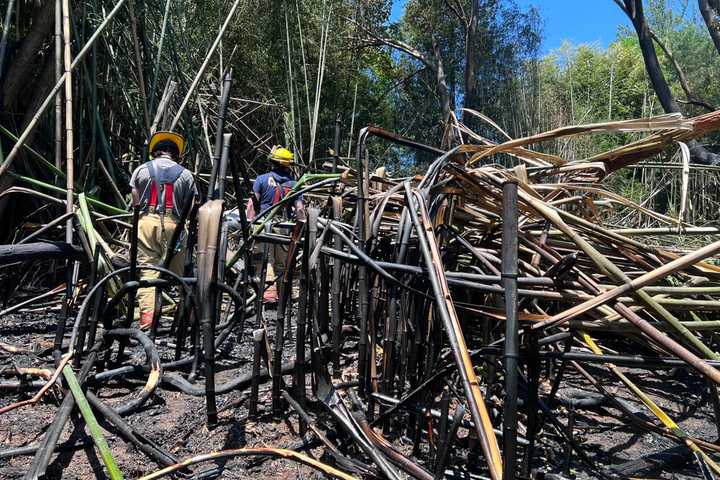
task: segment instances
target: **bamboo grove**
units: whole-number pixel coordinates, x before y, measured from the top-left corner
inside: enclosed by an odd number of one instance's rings
[[[291,462],[330,478],[506,478],[563,478],[579,472],[587,478],[625,478],[674,474],[672,462],[644,455],[620,465],[604,462],[578,432],[577,418],[669,443],[691,477],[711,479],[720,476],[720,446],[707,436],[720,434],[718,310],[720,304],[719,229],[702,223],[713,215],[700,209],[698,171],[714,175],[713,167],[693,165],[690,145],[720,130],[720,110],[689,117],[674,113],[521,133],[533,122],[518,121],[510,134],[489,116],[468,107],[460,119],[449,107],[436,143],[362,123],[347,125],[321,107],[331,33],[344,6],[327,2],[314,10],[313,67],[304,54],[311,38],[290,36],[291,9],[283,8],[278,57],[287,59],[287,105],[260,94],[247,98],[234,95],[244,83],[235,20],[253,14],[249,4],[226,2],[221,12],[187,1],[180,16],[173,2],[41,2],[26,27],[31,32],[3,66],[11,15],[30,3],[10,0],[4,18],[0,66],[5,91],[0,164],[0,210],[3,216],[0,273],[4,301],[0,315],[0,418],[9,431],[21,431],[46,406],[52,411],[41,429],[19,444],[9,434],[0,449],[0,469],[30,479],[74,475],[75,464],[58,461],[65,450],[86,458],[96,477],[245,478],[250,459]],[[186,160],[201,185],[201,198],[181,211],[189,252],[181,276],[169,270],[170,253],[159,266],[138,263],[138,209],[129,204],[126,175],[146,154],[146,132],[182,128],[191,142]],[[303,176],[279,204],[261,211],[251,185],[270,146],[281,137],[302,153]],[[608,187],[614,177],[651,168],[670,169],[657,161],[674,155],[673,211],[654,209],[646,195],[624,195]],[[175,400],[199,400],[201,421],[186,436],[203,438],[194,448],[170,443],[151,423],[166,392],[179,393]],[[272,244],[287,250],[285,274],[272,280],[280,295],[275,311],[264,306],[265,266],[257,272],[250,255],[258,248],[266,261]],[[149,287],[158,291],[153,328],[147,333],[135,327],[137,289]],[[215,432],[254,426],[263,445],[204,446]],[[582,155],[556,149],[560,143],[598,138],[617,138],[611,147]],[[388,173],[381,151],[396,159],[428,159],[422,174]],[[369,2],[354,19],[344,18],[365,41],[387,41],[360,19],[380,14]],[[301,195],[308,205],[306,221],[277,221],[279,209]],[[289,423],[295,438],[268,445],[261,433]],[[693,413],[673,411],[671,399],[693,399],[699,397]],[[45,61],[42,73],[18,62],[25,56]],[[663,184],[653,174],[642,188],[657,193]],[[210,23],[213,33],[201,42],[187,32],[205,31]],[[117,455],[120,441],[135,453],[130,460]],[[249,201],[259,213],[252,222],[244,214]],[[161,273],[158,279],[141,280],[144,268]],[[346,87],[337,104],[357,101]],[[442,72],[440,55],[425,66]],[[174,253],[183,228],[168,241]],[[50,327],[34,331],[33,318]]]

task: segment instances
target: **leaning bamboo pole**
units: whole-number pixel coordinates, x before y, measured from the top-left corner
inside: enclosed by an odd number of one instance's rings
[[[490,476],[493,480],[502,479],[503,463],[496,437],[493,430],[491,420],[480,389],[479,381],[475,373],[461,326],[449,289],[442,265],[441,257],[434,231],[424,200],[417,190],[412,190],[408,182],[405,187],[407,209],[415,227],[422,253],[428,270],[428,274],[435,296],[437,312],[443,323],[462,382],[477,434],[488,465]],[[414,198],[417,202],[417,208],[413,203]]]
[[[32,132],[37,126],[41,118],[68,78],[68,72],[72,72],[79,64],[94,44],[116,15],[126,0],[118,0],[118,2],[88,40],[80,51],[76,56],[69,67],[69,71],[64,73],[56,83],[34,115],[3,162],[0,166],[0,176],[2,176],[12,164],[15,158],[25,143]]]
[[[318,68],[316,83],[312,121],[310,125],[310,147],[308,164],[314,169],[316,167],[314,159],[314,153],[319,112],[325,68],[326,55],[328,46],[328,38],[330,27],[330,23],[331,7],[328,7],[327,17],[326,21],[322,23],[320,38]]]
[[[214,53],[218,46],[241,0],[235,0],[227,16],[207,54],[191,85],[176,114],[168,130],[174,130],[176,127],[188,103],[204,74]]]
[[[136,64],[138,79],[138,84],[141,100],[144,123],[147,132],[150,128],[150,117],[148,111],[148,106],[145,83],[145,74],[143,70],[143,66],[138,39],[137,24],[136,16],[134,6],[134,0],[130,0],[128,4],[130,17],[131,31],[133,47],[136,58]]]
[[[160,35],[157,52],[154,64],[152,82],[150,89],[150,99],[149,112],[153,113],[155,104],[155,93],[159,71],[164,41],[170,10],[171,0],[166,0]]]
[[[62,371],[66,381],[91,435],[93,441],[100,454],[112,480],[122,480],[123,476],[111,452],[108,444],[102,433],[100,426],[83,392],[80,384],[70,365],[66,365]],[[63,0],[65,3],[69,0]]]
[[[9,35],[10,23],[13,9],[14,5],[14,0],[9,0],[7,7],[3,25],[3,29],[2,36],[0,39],[0,79],[4,78],[3,77],[3,71],[4,59]]]

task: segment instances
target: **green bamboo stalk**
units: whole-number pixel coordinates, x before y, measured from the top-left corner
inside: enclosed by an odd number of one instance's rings
[[[155,104],[155,93],[159,71],[164,41],[170,10],[171,0],[166,0],[158,48],[154,65],[152,83],[150,89],[150,101],[149,112],[153,112]]]
[[[72,368],[67,364],[63,369],[63,373],[72,394],[89,430],[94,443],[100,453],[106,467],[112,480],[121,480],[124,478],[113,457],[108,444],[103,435],[100,427],[84,394]]]
[[[64,179],[65,177],[65,172],[64,172],[46,159],[39,153],[35,150],[29,146],[23,144],[23,146],[31,155],[45,166],[53,171],[53,173],[60,176]],[[18,137],[4,127],[0,125],[0,132],[11,140],[18,142]],[[0,160],[0,161],[4,161],[4,155]]]
[[[18,179],[36,186],[38,186],[48,190],[60,193],[67,193],[64,188],[55,186],[27,176],[20,175],[13,172],[8,172],[8,174]],[[86,196],[88,203],[105,210],[113,214],[126,214],[130,212],[102,202],[90,196]],[[78,197],[79,193],[74,193],[74,196]]]
[[[141,99],[141,105],[143,114],[144,124],[146,131],[149,131],[150,127],[150,119],[148,109],[143,67],[142,58],[138,38],[136,13],[134,7],[134,0],[130,0],[128,3],[129,14],[130,18],[132,42],[136,58],[136,64],[138,79],[138,87]]]
[[[539,213],[567,235],[582,251],[586,253],[602,272],[614,280],[625,284],[631,283],[631,279],[619,268],[596,249],[567,224],[561,217],[561,212],[521,190],[519,192],[522,199],[530,205]],[[709,359],[719,360],[720,356],[706,345],[690,331],[673,315],[642,289],[638,289],[633,293],[637,297],[666,321],[689,343]]]

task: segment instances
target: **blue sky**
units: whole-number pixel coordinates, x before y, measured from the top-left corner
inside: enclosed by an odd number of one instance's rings
[[[566,39],[574,44],[583,43],[596,43],[602,47],[607,47],[616,37],[618,25],[632,26],[630,22],[613,0],[584,0],[580,1],[560,0],[518,0],[518,4],[524,7],[535,6],[539,11],[544,24],[543,32],[544,36],[542,51],[546,53],[559,47]]]
[[[543,33],[544,37],[541,53],[547,53],[561,46],[562,42],[567,40],[575,44],[582,43],[594,43],[602,47],[607,47],[616,37],[618,25],[632,26],[629,21],[613,0],[516,0],[521,7],[536,6],[544,23]],[[394,0],[391,16],[392,21],[398,20],[403,12],[405,0]]]

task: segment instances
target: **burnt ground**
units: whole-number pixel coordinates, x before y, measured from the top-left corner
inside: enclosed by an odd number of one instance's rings
[[[160,388],[142,410],[126,418],[135,429],[182,459],[216,450],[254,446],[295,447],[301,442],[296,414],[288,409],[282,419],[274,419],[271,413],[270,382],[260,386],[259,417],[252,420],[247,419],[247,403],[242,391],[234,391],[218,397],[220,424],[210,431],[205,425],[204,397],[195,397],[166,387]],[[575,438],[594,464],[621,470],[633,461],[672,449],[677,444],[660,435],[642,432],[625,424],[622,413],[608,405],[573,409]],[[666,370],[655,373],[642,370],[622,369],[689,434],[707,441],[715,441],[717,437],[712,405],[706,384],[695,375],[681,370]],[[0,351],[1,365],[48,366],[55,322],[53,315],[33,315],[0,317],[0,339],[6,343],[33,347],[37,353],[10,356]],[[38,404],[17,409],[0,416],[0,451],[38,442],[54,416],[62,399],[57,388]],[[76,428],[77,416],[61,436],[59,452],[50,465],[47,478],[105,478],[102,464],[87,436]],[[223,479],[282,478],[302,479],[323,478],[323,474],[291,461],[237,457],[194,467],[196,473],[221,467]],[[547,420],[538,441],[534,464],[536,469],[582,479],[599,478],[598,474],[582,462],[575,453],[569,454],[567,444]],[[241,341],[232,337],[218,359],[218,383],[251,370],[252,349],[250,340],[255,321],[249,318]],[[160,469],[157,464],[116,435],[106,433],[110,447],[125,478],[135,478]],[[639,470],[634,476],[641,478],[686,479],[702,477],[692,458],[683,452],[673,462]],[[469,459],[467,446],[475,444],[467,429],[461,428],[449,465],[456,466],[456,473],[468,478],[483,474],[482,461],[473,454]],[[123,403],[141,388],[146,379],[139,377],[131,380],[113,380],[95,391],[110,405]],[[650,414],[600,365],[586,368],[610,391],[652,420]],[[31,455],[0,459],[0,479],[22,478],[32,462]],[[579,391],[593,391],[592,387],[572,369],[568,369],[559,396],[565,398]],[[336,438],[335,425],[318,402],[314,402],[308,388],[308,411],[320,421],[319,426],[332,438]],[[22,392],[0,390],[0,407],[31,396],[33,391]],[[170,337],[160,337],[157,342],[163,362],[173,359]],[[564,426],[571,415],[568,406],[558,403],[552,409]],[[406,453],[412,451],[412,439],[387,435]],[[499,416],[502,402],[497,396],[490,396],[491,414]],[[423,442],[416,456],[425,461],[432,457],[427,442]],[[144,362],[143,352],[137,348],[130,351],[137,364]],[[309,451],[316,458],[328,461],[320,447]],[[395,426],[408,422],[407,414],[394,417]],[[286,356],[295,351],[293,341],[287,343]],[[352,369],[347,368],[342,380],[352,380]],[[547,392],[548,384],[542,384],[541,389]],[[292,377],[286,376],[285,380],[289,386]],[[466,471],[466,461],[472,468]]]

